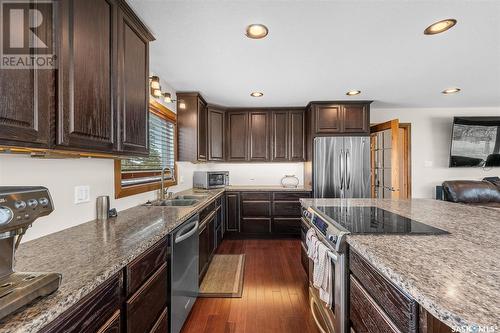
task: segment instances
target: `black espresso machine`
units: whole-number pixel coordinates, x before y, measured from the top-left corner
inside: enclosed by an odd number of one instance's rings
[[[61,281],[61,273],[14,272],[15,257],[15,253],[23,236],[27,230],[37,218],[48,215],[53,211],[52,199],[47,188],[39,186],[0,186],[0,319],[26,305],[37,298],[45,296],[57,290]]]

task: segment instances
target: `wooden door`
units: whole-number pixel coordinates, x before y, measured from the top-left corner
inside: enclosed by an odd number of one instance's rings
[[[399,134],[399,120],[395,119],[390,121],[372,126],[371,129],[371,144],[372,166],[371,174],[372,190],[372,197],[379,198],[400,198],[400,161],[401,157],[399,145],[400,145]]]
[[[314,105],[315,134],[336,134],[342,132],[342,105]]]
[[[227,112],[227,142],[226,146],[227,148],[227,152],[226,156],[228,161],[244,161],[248,160],[248,144],[247,140],[248,136],[248,113],[244,111],[238,111],[234,112]]]
[[[290,112],[286,111],[273,111],[271,115],[271,135],[272,139],[271,150],[271,161],[289,161],[289,116]]]
[[[112,80],[116,76],[117,6],[114,0],[96,0],[90,1],[65,0],[60,1],[58,38],[59,42],[58,85],[58,110],[56,143],[59,147],[83,150],[110,152],[116,148],[114,125],[116,120],[114,109],[116,103],[113,88],[116,83]]]
[[[224,127],[224,111],[223,111],[209,105],[208,110],[208,160],[213,161],[219,161],[224,160],[224,136],[225,132]]]
[[[120,101],[118,105],[119,123],[119,146],[118,150],[129,155],[147,155],[149,152],[149,135],[148,130],[149,126],[148,122],[149,116],[148,106],[149,98],[148,80],[149,70],[149,55],[148,40],[139,30],[126,14],[120,11],[119,16],[118,40],[119,76],[120,93],[118,95]]]
[[[292,161],[304,161],[305,159],[305,111],[291,111],[290,114],[289,126],[290,130],[289,159]]]
[[[240,198],[239,193],[226,193],[226,215],[225,213],[226,220],[226,231],[239,231],[240,225]]]
[[[343,133],[367,134],[370,132],[369,123],[369,106],[361,104],[350,104],[342,106],[343,128]]]
[[[200,98],[198,98],[197,106],[198,114],[198,137],[197,135],[198,141],[198,161],[207,161],[207,117],[208,119],[207,112],[207,106],[205,102]]]
[[[270,138],[269,131],[270,127],[269,120],[269,111],[253,111],[248,114],[249,120],[249,159],[252,161],[268,161],[270,158],[269,147],[270,149]]]

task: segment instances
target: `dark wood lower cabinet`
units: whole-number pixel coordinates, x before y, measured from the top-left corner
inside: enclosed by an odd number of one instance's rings
[[[396,333],[401,332],[368,293],[352,274],[350,276],[350,317],[351,327],[358,333],[367,333],[392,332]]]
[[[231,232],[232,236],[279,236],[296,237],[300,236],[301,211],[299,198],[309,198],[312,192],[304,191],[281,191],[277,192],[263,191],[255,191],[243,192],[228,192],[226,196],[227,200],[226,213],[227,231]]]
[[[41,332],[65,332],[69,333],[78,332],[96,332],[107,325],[112,317],[119,311],[122,298],[122,272],[120,271],[72,307],[48,325],[43,328]]]
[[[158,269],[167,261],[168,239],[163,239],[154,245],[140,256],[130,263],[125,269],[126,282],[125,285],[127,297],[131,295]]]
[[[98,330],[98,333],[120,333],[121,331],[121,322],[120,318],[121,314],[120,310],[117,310],[113,316]]]
[[[450,333],[455,332],[451,328],[433,316],[426,310],[420,306],[419,309],[419,333]]]
[[[226,231],[233,232],[238,232],[240,227],[240,194],[237,192],[230,192],[226,194],[226,224]]]
[[[363,258],[359,254],[352,250],[349,251],[349,266],[351,272],[357,281],[379,307],[397,328],[403,332],[409,332],[416,333],[418,326],[418,305],[416,301],[396,287],[375,269]]]
[[[164,333],[169,332],[168,317],[168,309],[165,309],[151,330],[150,333]]]
[[[199,276],[200,284],[204,276],[208,267],[209,255],[209,231],[208,224],[204,224],[206,225],[201,226],[199,230]]]
[[[150,331],[163,311],[164,311],[167,306],[168,290],[168,274],[167,265],[165,262],[164,265],[157,271],[146,282],[126,303],[126,331],[129,333],[142,332],[146,332]]]
[[[300,233],[300,227],[301,219],[299,218],[290,218],[274,217],[273,219],[271,231],[276,234],[282,234],[299,235]]]
[[[215,251],[216,247],[216,230],[215,226],[216,222],[216,215],[214,215],[210,220],[208,223],[209,235],[209,245],[208,250],[209,262]]]
[[[267,217],[271,216],[271,205],[270,201],[248,201],[242,200],[241,205],[241,211],[242,217]]]
[[[242,218],[241,221],[241,232],[243,233],[254,234],[270,234],[271,230],[270,229],[271,218]]]
[[[350,248],[349,253],[349,321],[351,328],[351,332],[362,333],[394,332],[415,333],[451,333],[452,329],[429,313],[412,298],[387,279],[359,254]]]
[[[200,284],[204,277],[214,254],[223,237],[221,230],[223,224],[218,220],[221,218],[222,198],[219,198],[208,204],[208,206],[201,211],[199,215],[200,219],[199,238],[199,280]]]

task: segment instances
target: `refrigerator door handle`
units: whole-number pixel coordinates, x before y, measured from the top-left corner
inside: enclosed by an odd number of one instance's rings
[[[351,182],[351,164],[350,153],[348,149],[346,151],[346,173],[347,177],[346,186],[347,190],[349,190]]]
[[[342,149],[340,152],[339,158],[340,160],[340,166],[339,170],[340,174],[340,189],[343,190],[344,180],[344,171],[343,156],[344,154]]]

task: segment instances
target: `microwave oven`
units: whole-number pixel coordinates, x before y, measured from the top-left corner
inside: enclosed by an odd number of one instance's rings
[[[229,185],[229,171],[195,171],[193,175],[193,187],[201,189],[209,189],[222,188]]]

